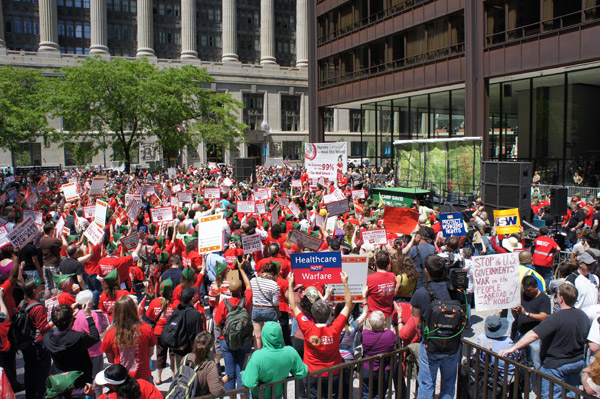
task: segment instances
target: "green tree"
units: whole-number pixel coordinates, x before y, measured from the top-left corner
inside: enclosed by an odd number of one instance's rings
[[[237,122],[237,114],[242,105],[228,94],[211,92],[204,87],[214,80],[202,69],[189,65],[178,68],[160,68],[144,59],[131,61],[119,58],[108,61],[98,57],[85,59],[79,66],[62,68],[63,78],[54,80],[50,102],[54,116],[62,116],[65,121],[65,130],[54,135],[56,141],[63,143],[70,141],[85,142],[86,146],[76,146],[75,154],[83,152],[95,154],[109,147],[118,147],[125,158],[125,169],[129,171],[131,160],[131,152],[135,145],[154,135],[162,148],[168,151],[176,151],[190,145],[194,146],[201,142],[226,146],[233,148],[242,138],[247,126]]]
[[[13,151],[17,151],[19,143],[26,142],[33,142],[38,137],[47,133],[51,130],[46,119],[44,76],[39,72],[34,70],[3,65],[0,69],[0,147]]]

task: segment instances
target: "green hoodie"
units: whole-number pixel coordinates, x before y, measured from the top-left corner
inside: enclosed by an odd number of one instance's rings
[[[296,378],[304,378],[308,372],[308,367],[303,362],[295,349],[290,346],[285,346],[282,331],[279,323],[269,321],[264,324],[262,331],[262,337],[263,349],[254,352],[251,357],[245,369],[242,373],[242,381],[243,385],[251,389],[253,398],[259,398],[259,390],[257,387],[261,384],[268,384],[286,379],[290,373]],[[275,398],[283,393],[284,384],[275,385]],[[269,399],[272,397],[270,388],[266,388],[264,392],[264,398]]]

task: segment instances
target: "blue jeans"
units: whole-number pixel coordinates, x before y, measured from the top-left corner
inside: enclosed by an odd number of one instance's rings
[[[321,378],[321,385],[319,382],[318,375],[312,376],[309,374],[310,398],[313,399],[338,399],[339,383],[339,374],[335,375]],[[329,397],[329,386],[328,382],[331,377],[332,381],[332,393]],[[318,396],[318,392],[319,384],[321,388],[321,397]]]
[[[383,372],[383,381],[382,392],[380,393],[378,389],[379,387],[379,374],[382,370],[380,369],[372,372],[372,399],[386,398],[385,397],[388,387],[390,372],[389,370]],[[363,378],[362,385],[363,383],[363,399],[369,399],[369,377],[368,372]],[[368,370],[364,370],[365,374]]]
[[[225,390],[229,390],[243,387],[242,383],[241,372],[244,366],[246,356],[251,352],[252,346],[251,344],[234,351],[230,349],[226,341],[222,339],[220,341],[222,354],[225,364],[225,372],[228,377],[228,380],[225,386]]]
[[[539,371],[566,383],[577,387],[581,381],[581,372],[585,365],[584,359],[576,362],[566,364],[554,369],[548,369],[541,367]],[[549,390],[550,388],[550,381],[542,378],[541,391],[541,398],[550,398]],[[553,387],[553,399],[560,399],[562,394],[562,388],[555,384]]]
[[[271,321],[278,322],[277,312],[273,307],[265,308],[253,307],[251,317],[253,322],[262,322]]]
[[[97,280],[97,274],[89,274],[86,283],[87,284],[86,288],[92,291],[94,298],[94,307],[97,307],[99,303],[99,299],[103,290],[103,287],[101,282]]]
[[[458,367],[458,361],[460,354],[460,347],[456,354],[439,354],[429,353],[426,348],[424,343],[420,344],[419,351],[418,393],[418,399],[432,399],[435,393],[436,381],[438,370],[441,370],[441,385],[439,399],[453,399],[455,395]]]

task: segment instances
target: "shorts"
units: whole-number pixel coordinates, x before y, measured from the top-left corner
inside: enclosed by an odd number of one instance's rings
[[[260,322],[273,321],[278,322],[277,312],[274,308],[270,307],[267,308],[253,307],[252,312],[252,322]]]
[[[41,282],[41,278],[37,269],[33,269],[35,270],[23,270],[25,281],[28,281],[33,279],[35,280],[36,279]]]
[[[215,324],[214,325],[214,351],[215,355],[220,355],[222,354],[221,347],[221,342],[220,338],[221,334],[221,328]]]
[[[56,289],[55,282],[54,284],[53,274],[59,274],[59,268],[56,266],[43,266],[43,271],[46,287],[46,289],[51,290]]]

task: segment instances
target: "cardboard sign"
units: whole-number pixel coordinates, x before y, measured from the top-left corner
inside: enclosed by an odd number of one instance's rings
[[[348,283],[353,303],[357,303],[362,302],[363,298],[362,293],[363,289],[366,284],[368,272],[368,257],[362,256],[342,255],[342,269],[348,276]],[[332,284],[333,293],[330,297],[330,299],[333,303],[344,302],[345,295],[345,290],[343,284]]]
[[[289,198],[285,197],[281,197],[280,199],[279,197],[279,204],[284,207],[286,207],[288,206],[290,202]]]
[[[208,187],[204,189],[204,195],[205,199],[220,199],[220,189],[218,188]]]
[[[113,219],[117,221],[117,223],[121,224],[125,224],[128,218],[127,218],[125,210],[122,207],[118,206],[113,215]],[[134,202],[132,203],[137,203],[135,202]]]
[[[255,203],[254,201],[238,201],[236,202],[237,212],[244,213],[254,213],[256,212]]]
[[[77,189],[77,183],[72,182],[74,183],[71,183],[65,184],[61,186],[61,191],[62,191],[66,201],[69,202],[71,201],[79,198],[79,195]]]
[[[186,203],[192,203],[193,201],[192,197],[192,193],[188,192],[179,192],[178,194],[177,192],[177,197],[179,201],[179,202]]]
[[[289,239],[293,242],[306,248],[316,251],[320,248],[323,242],[320,238],[314,237],[308,234],[303,233],[296,229],[293,229],[290,234]]]
[[[94,217],[95,213],[95,205],[87,205],[89,206],[84,206],[83,209],[84,218],[88,219],[92,219]]]
[[[23,210],[23,219],[26,219],[30,217],[33,219],[37,226],[43,226],[43,213],[39,211],[27,210]]]
[[[256,212],[259,214],[265,214],[266,212],[266,205],[263,203],[256,203]]]
[[[95,222],[91,222],[90,224],[84,233],[84,236],[87,237],[90,242],[94,245],[98,245],[98,244],[102,239],[104,235],[104,231],[103,227],[99,225]]]
[[[340,200],[342,201],[338,201],[327,204],[326,206],[329,216],[333,216],[340,215],[344,214],[350,211],[349,205],[349,201],[347,200]]]
[[[198,231],[198,253],[218,252],[223,250],[223,214],[209,216],[200,218],[195,230]]]
[[[365,243],[376,245],[383,245],[387,244],[386,231],[385,229],[376,229],[372,230],[365,230],[361,231],[362,240]]]
[[[305,286],[314,285],[315,283],[328,284],[332,284],[341,283],[342,259],[340,252],[317,252],[313,253],[297,253],[291,254],[291,268],[294,273],[295,280],[297,284],[304,284]]]
[[[121,245],[127,250],[125,251],[129,251],[137,247],[139,241],[139,237],[138,234],[132,234],[126,237],[122,237],[120,240]]]
[[[33,240],[36,236],[40,234],[38,226],[32,218],[27,218],[24,222],[20,224],[9,234],[9,238],[12,243],[14,247],[23,248],[29,241]]]
[[[7,245],[12,245],[12,243],[10,240],[8,232],[5,227],[0,226],[0,248],[1,248]]]
[[[288,209],[293,213],[295,217],[298,217],[300,215],[301,211],[297,204],[294,202],[290,202],[288,206]]]
[[[273,224],[278,223],[279,217],[279,209],[281,209],[277,206],[274,206],[271,211],[271,224]]]
[[[332,203],[338,201],[346,200],[346,196],[344,195],[342,191],[337,188],[330,194],[324,195],[323,197],[323,201],[326,205],[330,203]]]
[[[352,199],[364,199],[366,198],[366,194],[365,190],[361,190],[353,190],[351,191],[352,195]]]
[[[496,228],[496,234],[507,234],[516,233],[520,232],[520,222],[519,211],[518,207],[513,209],[501,210],[494,210],[494,224]]]
[[[98,195],[102,195],[105,183],[106,183],[106,176],[98,176],[94,177],[91,184],[89,193],[91,196]]]
[[[265,189],[258,189],[254,194],[255,201],[256,200],[265,200],[269,199],[270,195],[269,194],[269,190]]]
[[[133,200],[138,203],[139,206],[143,205],[142,204],[142,198],[141,194],[133,194]]]
[[[386,230],[399,234],[403,234],[405,235],[410,234],[414,231],[418,224],[419,211],[413,209],[387,206],[384,209],[384,223]]]
[[[262,251],[262,242],[260,238],[260,234],[257,233],[252,235],[246,235],[242,236],[242,243],[244,254],[248,254],[260,251]]]
[[[27,192],[25,195],[25,200],[29,208],[33,208],[38,201],[38,197],[36,193],[31,191],[27,191]]]
[[[291,183],[291,187],[296,188],[300,188],[302,187],[302,183],[301,180],[297,179],[299,180],[292,180]]]
[[[129,221],[133,222],[136,220],[140,210],[140,207],[138,203],[134,201],[135,202],[130,203],[125,213],[126,216]]]
[[[57,222],[55,226],[55,235],[56,237],[60,237],[60,235],[62,232],[64,225],[65,227],[65,222],[63,217],[61,216]]]
[[[462,215],[459,211],[455,213],[450,213],[440,214],[441,225],[444,237],[459,236],[466,236],[466,231],[465,226]]]
[[[106,225],[106,217],[108,206],[106,202],[99,200],[96,201],[95,210],[95,214],[94,221],[99,225],[103,227]]]
[[[7,194],[10,200],[14,201],[17,199],[18,193],[16,189],[17,188],[11,187],[13,188],[8,189],[6,194]]]
[[[160,223],[169,222],[173,221],[173,208],[171,207],[163,207],[159,208],[151,208],[150,210],[152,221],[155,223]]]
[[[473,265],[471,270],[473,275],[476,307],[479,310],[493,310],[508,309],[521,305],[521,287],[519,266],[518,253],[507,253],[505,254],[499,254],[473,257],[472,260]]]

